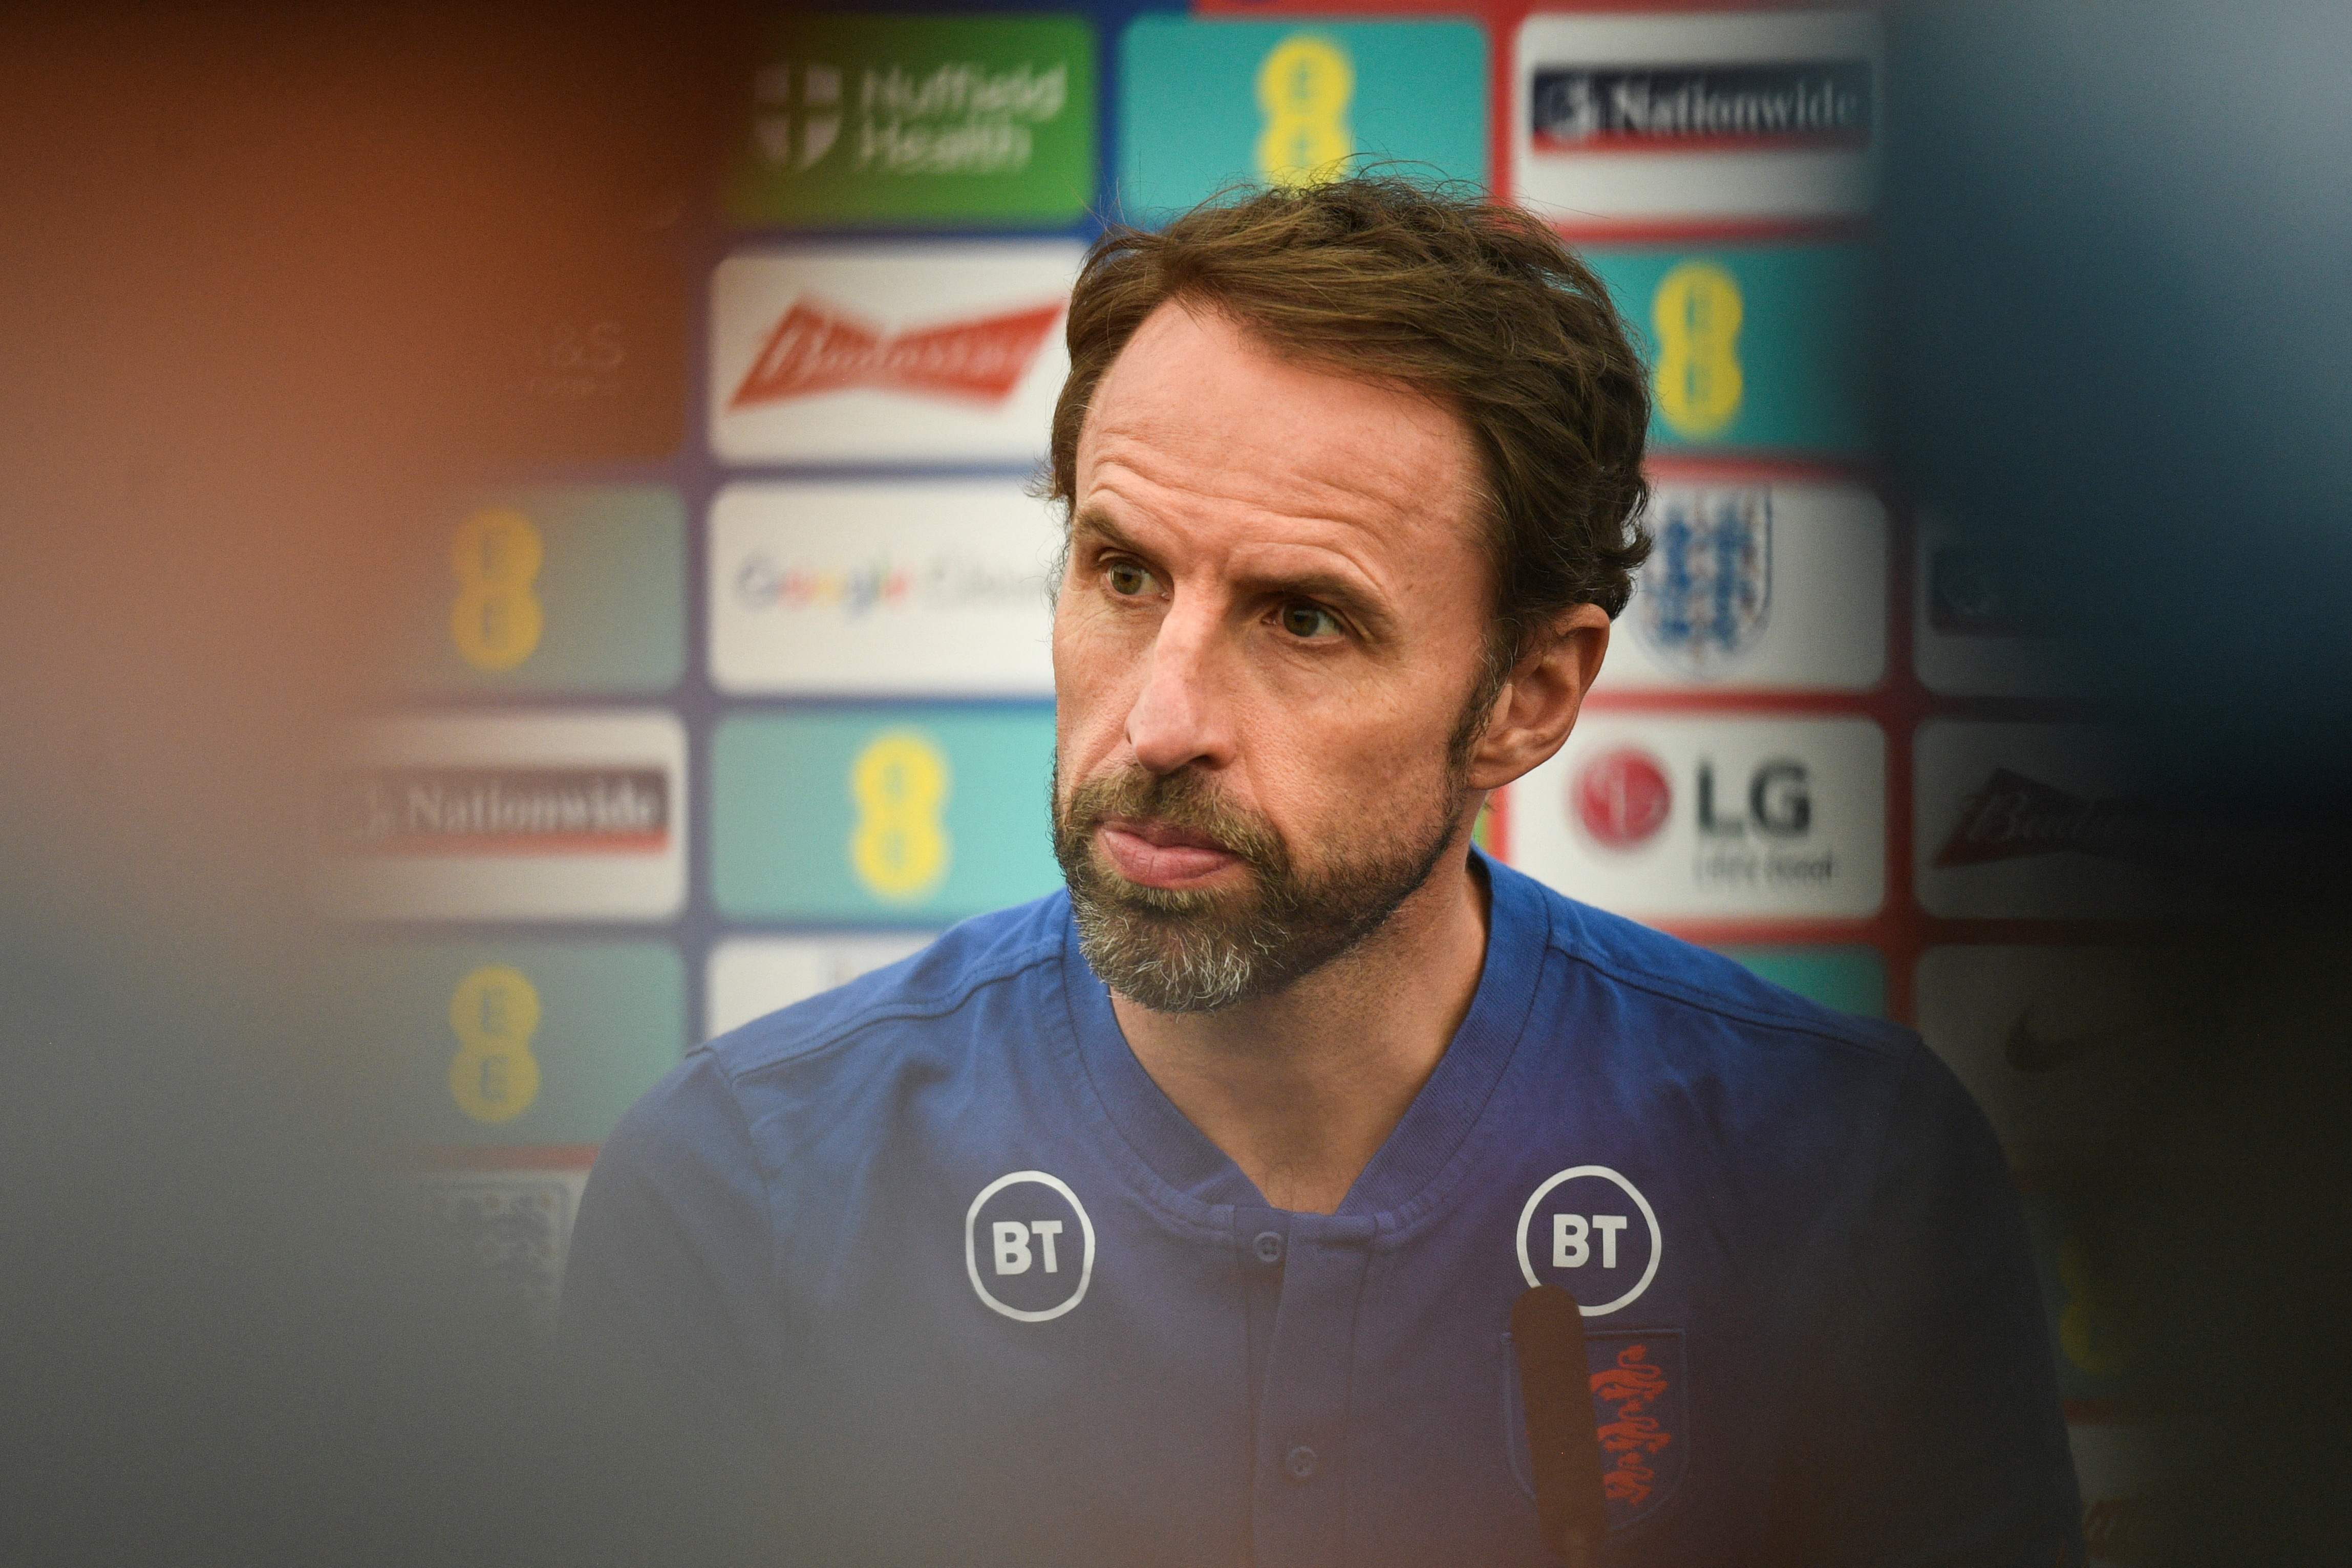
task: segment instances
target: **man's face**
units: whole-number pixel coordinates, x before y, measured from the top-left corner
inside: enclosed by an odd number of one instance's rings
[[[1113,989],[1157,1011],[1207,1011],[1279,988],[1363,940],[1426,879],[1468,809],[1456,738],[1481,688],[1492,589],[1475,524],[1480,470],[1470,434],[1457,413],[1412,394],[1282,361],[1214,311],[1170,303],[1147,319],[1098,385],[1076,451],[1071,542],[1052,638],[1058,707],[1054,832],[1088,959]]]

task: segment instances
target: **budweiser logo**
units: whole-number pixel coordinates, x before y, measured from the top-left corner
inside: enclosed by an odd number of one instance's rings
[[[871,388],[1000,402],[1008,396],[1028,371],[1066,307],[1059,301],[1016,312],[890,335],[819,301],[806,298],[795,301],[773,329],[728,405],[732,410],[835,391]]]
[[[1983,786],[1965,801],[1958,825],[1933,862],[1937,867],[1962,866],[2070,851],[2113,857],[2135,857],[2148,847],[2152,826],[2147,809],[2129,801],[2084,799],[2005,768],[1996,768]]]

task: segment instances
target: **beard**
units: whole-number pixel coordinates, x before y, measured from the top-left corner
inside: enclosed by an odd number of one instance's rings
[[[1302,871],[1272,825],[1226,801],[1206,774],[1191,768],[1160,776],[1138,768],[1076,785],[1064,803],[1055,761],[1052,796],[1054,850],[1068,884],[1082,954],[1106,985],[1150,1010],[1172,1013],[1211,1013],[1278,991],[1360,945],[1427,882],[1456,830],[1469,794],[1458,758],[1450,756],[1434,799],[1403,828],[1368,835],[1354,851],[1313,872]],[[1095,844],[1095,831],[1111,819],[1153,820],[1209,836],[1243,863],[1249,885],[1235,889],[1162,889],[1132,883],[1108,864]]]

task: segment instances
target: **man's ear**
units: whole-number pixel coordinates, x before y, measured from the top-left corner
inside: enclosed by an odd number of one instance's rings
[[[1610,618],[1599,606],[1584,603],[1559,612],[1523,653],[1495,697],[1485,733],[1469,756],[1466,783],[1474,789],[1493,789],[1517,779],[1556,754],[1570,734],[1585,696],[1602,664],[1611,634]]]

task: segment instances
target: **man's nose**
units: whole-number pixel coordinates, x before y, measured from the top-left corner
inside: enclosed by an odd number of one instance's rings
[[[1231,678],[1216,618],[1211,606],[1180,601],[1164,615],[1147,657],[1142,684],[1128,718],[1127,739],[1140,766],[1155,774],[1167,775],[1193,763],[1220,768],[1233,759],[1233,737],[1225,684]]]

